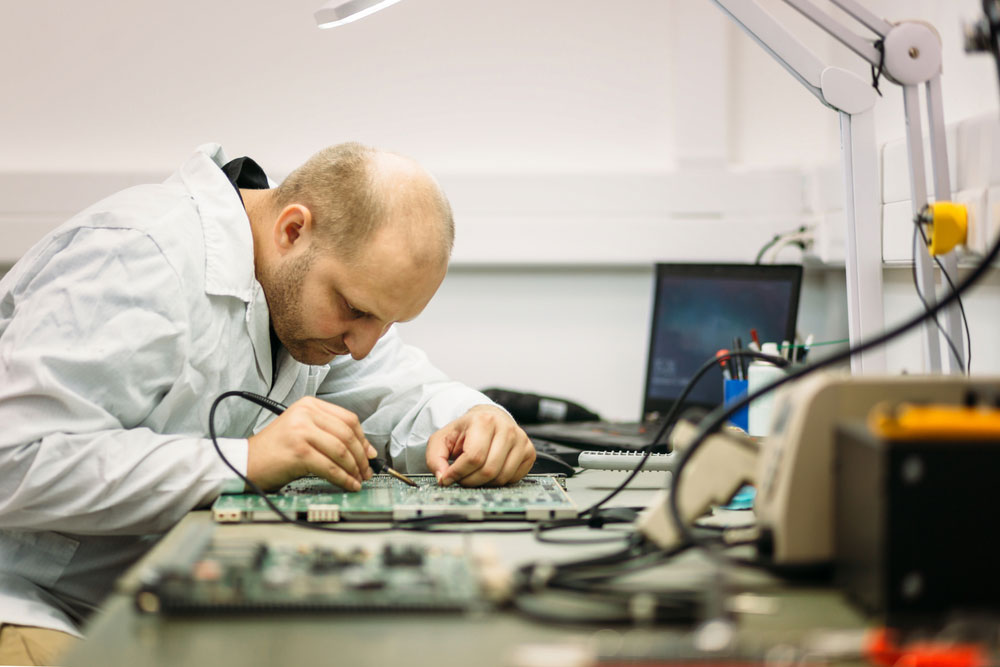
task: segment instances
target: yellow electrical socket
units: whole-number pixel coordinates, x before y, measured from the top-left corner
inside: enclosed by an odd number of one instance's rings
[[[929,254],[936,256],[946,254],[951,251],[958,245],[966,242],[968,227],[968,212],[965,206],[955,202],[941,201],[927,205],[921,215],[924,220],[930,222],[929,229]]]

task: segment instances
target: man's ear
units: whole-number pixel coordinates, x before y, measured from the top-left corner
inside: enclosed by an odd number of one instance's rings
[[[279,212],[274,225],[274,238],[276,249],[283,255],[299,247],[307,247],[311,241],[313,230],[313,218],[311,212],[306,206],[299,204],[289,204]]]

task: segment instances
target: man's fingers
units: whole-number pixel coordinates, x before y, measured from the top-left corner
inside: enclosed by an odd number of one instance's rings
[[[285,414],[297,422],[296,433],[321,458],[317,461],[307,452],[302,458],[310,463],[310,470],[316,474],[324,470],[341,469],[344,475],[329,473],[319,475],[338,484],[334,478],[341,479],[347,476],[353,477],[359,483],[372,475],[368,461],[369,457],[374,455],[374,449],[366,439],[357,416],[348,410],[315,398],[309,397],[296,402]],[[345,488],[354,489],[361,486],[350,484],[339,484]]]
[[[363,477],[363,473],[351,451],[345,443],[328,433],[317,431],[308,440],[308,445],[317,453],[323,457],[328,464],[336,465],[349,475],[360,481]]]
[[[452,451],[461,451],[461,453],[444,473],[437,479],[442,486],[447,486],[466,477],[480,468],[486,463],[494,429],[478,420],[472,420],[461,436]]]
[[[486,442],[487,453],[486,459],[480,467],[458,481],[464,486],[496,485],[497,479],[502,473],[512,450],[512,443],[505,433],[494,433],[490,441]]]
[[[535,451],[532,444],[530,455],[526,457],[516,471],[514,475],[507,483],[514,483],[520,480],[529,473],[536,459]]]
[[[309,397],[306,399],[302,399],[309,408],[315,410],[320,413],[326,414],[342,422],[350,428],[358,441],[363,443],[367,443],[366,437],[360,422],[356,414],[342,407],[315,397]],[[366,451],[365,454],[370,453]]]
[[[535,459],[534,448],[527,436],[518,429],[513,431],[502,431],[493,441],[490,446],[490,455],[485,465],[479,470],[462,480],[462,484],[466,486],[503,486],[521,479],[531,468]],[[503,456],[495,459],[494,454]],[[496,461],[500,462],[497,467]]]
[[[368,460],[377,454],[366,438],[357,416],[347,410],[312,397],[297,400],[271,423],[249,439],[247,466],[248,477],[266,488],[277,488],[288,481],[309,472],[313,473],[348,490],[359,490],[362,480],[372,477]]]
[[[436,476],[440,483],[443,475],[450,465],[449,458],[452,450],[449,446],[449,439],[454,437],[453,433],[442,430],[436,432],[429,438],[425,454],[425,458],[429,471]]]
[[[491,484],[498,486],[503,486],[514,482],[520,479],[523,475],[518,476],[517,474],[526,462],[528,471],[535,460],[534,449],[526,437],[523,441],[520,437],[515,436],[515,443],[508,455],[500,472],[493,480]]]
[[[356,433],[350,425],[327,414],[314,414],[313,418],[320,432],[315,438],[314,444],[320,451],[339,463],[351,474],[360,479],[370,477],[368,460],[370,456],[369,451],[373,449],[365,438],[358,439]]]
[[[438,483],[445,487],[458,481],[462,486],[503,485],[519,480],[530,470],[535,458],[534,448],[526,435],[506,413],[492,407],[471,408],[466,415],[437,432],[428,440],[426,459],[428,467],[437,477]],[[448,466],[448,457],[454,457],[454,461]]]
[[[359,491],[362,485],[360,481],[339,466],[334,464],[320,452],[316,451],[314,455],[311,456],[305,461],[308,471],[334,484],[349,491]]]

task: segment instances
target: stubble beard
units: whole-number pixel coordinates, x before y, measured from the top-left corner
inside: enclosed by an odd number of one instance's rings
[[[264,275],[261,283],[269,309],[271,324],[277,337],[295,360],[305,364],[315,365],[329,362],[327,358],[319,358],[317,350],[311,348],[307,339],[302,338],[303,324],[302,288],[307,274],[315,259],[315,252],[311,250],[303,255]]]

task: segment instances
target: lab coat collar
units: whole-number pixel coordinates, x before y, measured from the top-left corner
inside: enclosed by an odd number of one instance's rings
[[[221,167],[228,161],[220,144],[211,143],[200,146],[175,175],[190,191],[197,205],[205,240],[205,290],[207,294],[236,297],[247,303],[246,322],[248,331],[254,350],[258,373],[267,386],[271,385],[273,374],[271,359],[269,310],[261,287],[255,277],[253,245],[250,223],[240,197]]]
[[[253,243],[249,220],[239,196],[221,168],[228,161],[220,144],[212,143],[199,146],[195,152],[180,168],[176,175],[192,193],[198,208],[204,234],[206,259],[205,290],[207,294],[237,297],[248,304],[253,301],[255,286]]]

